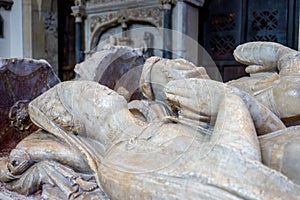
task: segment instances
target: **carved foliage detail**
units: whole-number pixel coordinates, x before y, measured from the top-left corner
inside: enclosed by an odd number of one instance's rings
[[[162,26],[163,14],[163,10],[159,7],[152,7],[148,8],[134,9],[126,10],[122,10],[118,12],[115,12],[107,13],[91,17],[91,22],[90,31],[92,32],[94,31],[96,26],[99,25],[101,26],[107,23],[109,23],[117,20],[118,21],[128,21],[132,20],[137,21],[146,21],[154,24],[155,26],[160,27]]]

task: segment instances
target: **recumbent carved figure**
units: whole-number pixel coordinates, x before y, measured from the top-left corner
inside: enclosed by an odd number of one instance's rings
[[[203,68],[196,68],[193,64],[181,59],[169,60],[153,57],[146,61],[141,77],[141,89],[148,100],[132,102],[128,104],[124,97],[112,90],[95,82],[89,81],[72,81],[60,83],[30,103],[29,110],[32,121],[42,129],[29,136],[19,143],[7,159],[1,159],[0,180],[6,183],[7,188],[27,195],[43,188],[43,198],[57,197],[75,199],[91,198],[108,199],[222,199],[299,199],[300,189],[297,178],[298,173],[297,169],[290,170],[284,175],[279,172],[286,163],[289,167],[289,156],[293,157],[292,153],[267,163],[268,156],[272,154],[272,147],[278,143],[276,137],[289,135],[289,141],[299,133],[299,127],[286,128],[279,118],[298,116],[300,110],[277,107],[278,113],[273,113],[264,102],[249,92],[247,87],[238,89],[234,86],[243,85],[244,79],[226,84],[210,80]],[[274,95],[288,95],[288,101],[298,101],[300,89],[295,82],[289,83],[294,95],[282,93],[279,82],[271,83],[280,88],[273,87]],[[284,84],[285,78],[281,67],[278,79]],[[278,164],[282,167],[275,171],[267,166],[275,168]],[[277,60],[283,59],[284,54],[273,58]],[[280,98],[273,98],[274,102],[279,103]],[[250,43],[246,45],[260,45],[257,43]],[[283,48],[274,44],[274,48]],[[286,76],[290,75],[287,71]]]

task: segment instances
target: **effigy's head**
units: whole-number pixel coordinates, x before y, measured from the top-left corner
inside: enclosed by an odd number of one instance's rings
[[[192,63],[186,60],[182,59],[166,59],[154,56],[146,60],[143,69],[140,81],[140,87],[143,95],[149,99],[153,100],[164,101],[165,97],[164,90],[167,83],[174,80],[179,80],[184,79],[193,78],[210,79],[204,67],[197,67]]]
[[[90,81],[68,81],[60,83],[32,101],[29,106],[29,112],[33,122],[34,122],[42,128],[51,132],[46,124],[45,119],[39,118],[37,111],[42,113],[47,118],[48,124],[53,123],[65,131],[74,133],[75,134],[86,135],[99,133],[110,117],[117,115],[119,111],[128,109],[126,99],[114,91],[96,82]]]

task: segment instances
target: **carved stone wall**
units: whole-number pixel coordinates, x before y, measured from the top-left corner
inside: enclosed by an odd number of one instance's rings
[[[84,28],[84,50],[85,58],[89,56],[92,53],[102,48],[107,44],[124,45],[142,49],[151,46],[155,47],[156,51],[150,53],[154,55],[162,56],[163,40],[163,32],[162,28],[164,27],[164,9],[162,4],[163,2],[159,0],[88,0],[86,1],[76,1],[74,7],[72,7],[74,15],[82,17]],[[198,39],[198,8],[203,5],[204,0],[191,0],[187,1],[173,1],[174,4],[172,18],[172,29],[181,33],[188,35],[197,41]],[[176,44],[172,50],[176,52],[175,54],[180,57],[185,57],[186,48],[184,43],[180,42],[177,38],[173,36],[173,40]],[[132,30],[138,28],[138,32]]]
[[[157,28],[162,27],[163,25],[163,12],[161,4],[158,0],[144,1],[135,0],[123,1],[118,0],[114,1],[107,1],[104,0],[100,1],[87,1],[84,12],[86,17],[84,22],[85,28],[85,54],[88,55],[100,49],[104,46],[108,44],[124,45],[138,48],[142,48],[144,45],[144,35],[149,34],[156,42],[162,44],[162,36]],[[143,28],[143,30],[137,34],[131,30],[137,28]],[[114,35],[114,39],[110,36]],[[159,44],[155,45],[159,47]]]

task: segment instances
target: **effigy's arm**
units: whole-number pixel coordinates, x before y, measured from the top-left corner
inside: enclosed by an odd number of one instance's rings
[[[178,118],[184,121],[188,120],[190,123],[195,125],[195,127],[200,126],[206,129],[214,126],[219,110],[219,106],[221,102],[227,94],[232,93],[237,95],[242,98],[249,110],[256,128],[257,134],[262,135],[285,128],[285,126],[279,118],[266,107],[257,101],[257,100],[246,93],[235,88],[219,82],[211,80],[197,79],[185,79],[168,82],[165,92],[167,97],[167,101],[170,106],[171,107],[178,112]]]
[[[195,79],[182,79],[184,80],[172,81],[166,86],[166,96],[170,104],[176,105],[179,110],[179,118],[183,120],[187,118],[194,121],[194,124],[198,124],[203,127],[204,122],[213,126],[210,142],[219,144],[237,150],[237,152],[243,152],[241,156],[261,161],[259,143],[258,145],[257,135],[252,118],[249,111],[250,106],[247,106],[237,92],[234,92],[234,88],[229,87],[222,83],[211,80]],[[193,118],[190,116],[199,116]]]
[[[267,107],[280,118],[284,121],[296,121],[300,119],[300,112],[297,108],[300,101],[300,90],[299,86],[300,78],[300,53],[297,51],[277,43],[271,42],[250,42],[238,46],[234,52],[235,59],[242,64],[250,65],[246,68],[246,72],[253,74],[259,74],[246,79],[240,79],[229,82],[228,84],[239,88],[247,92],[256,98],[256,99]],[[268,75],[259,72],[276,72]]]
[[[277,43],[271,42],[248,42],[237,47],[234,52],[234,56],[237,61],[243,64],[250,65],[246,68],[246,72],[251,74],[255,73],[264,72],[275,72],[278,70],[282,74],[289,74],[293,71],[299,71],[299,67],[297,63],[290,62],[293,60],[299,60],[299,52]]]

